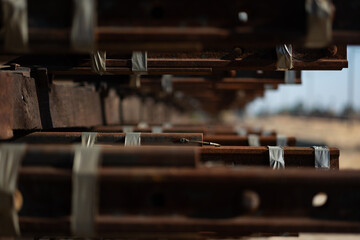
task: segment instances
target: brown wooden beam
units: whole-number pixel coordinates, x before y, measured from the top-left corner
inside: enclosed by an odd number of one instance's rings
[[[0,97],[5,101],[1,101],[0,113],[2,124],[0,138],[5,139],[12,135],[12,130],[48,129],[55,128],[80,127],[90,127],[103,124],[101,100],[100,94],[91,87],[84,87],[73,85],[72,83],[50,84],[48,87],[42,86],[39,78],[35,79],[30,77],[26,77],[23,73],[14,71],[0,71],[0,79],[3,92]],[[115,116],[119,112],[113,112]]]

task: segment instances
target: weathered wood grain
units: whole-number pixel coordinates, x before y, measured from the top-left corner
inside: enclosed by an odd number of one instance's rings
[[[47,88],[43,86],[40,80],[25,76],[21,73],[14,71],[0,71],[0,139],[12,138],[13,134],[12,130],[34,130],[58,128],[87,127],[92,127],[104,124],[102,113],[103,109],[101,103],[101,98],[100,93],[90,86],[82,86],[71,83],[56,83],[50,84]],[[107,122],[114,124],[119,123],[119,100],[116,95],[109,95],[105,101],[107,103],[104,109]]]

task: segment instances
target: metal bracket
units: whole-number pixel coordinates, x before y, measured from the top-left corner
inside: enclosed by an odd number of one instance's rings
[[[82,146],[90,147],[94,146],[95,142],[96,142],[97,134],[96,132],[82,132],[81,139]]]
[[[308,15],[307,17],[308,27],[308,31],[306,40],[305,47],[312,48],[318,48],[327,47],[331,43],[332,39],[332,18],[334,14],[334,7],[330,0],[306,0],[305,8]]]
[[[161,79],[161,84],[164,91],[165,92],[169,94],[173,92],[172,75],[163,75]]]
[[[4,34],[4,49],[13,52],[26,51],[27,49],[29,37],[28,34],[28,27],[27,0],[2,0],[1,4],[2,4],[3,25],[4,29],[3,28]]]
[[[2,144],[0,147],[0,227],[0,236],[19,236],[20,234],[19,222],[17,212],[14,206],[13,197],[16,191],[16,188],[19,168],[26,149],[26,146],[23,144]]]
[[[249,135],[248,136],[248,140],[249,146],[260,146],[259,136],[255,134],[251,134]]]
[[[92,70],[96,73],[100,75],[104,75],[106,72],[106,51],[92,51],[90,55],[91,59],[91,64]]]
[[[86,52],[86,53],[90,52],[94,49],[95,37],[94,35],[97,18],[96,15],[96,0],[85,0],[87,1],[79,0],[73,0],[74,6],[74,12],[72,25],[71,32],[71,42],[73,49],[79,52]]]
[[[100,148],[92,146],[92,147],[75,146],[75,151],[73,169],[73,181],[72,204],[71,229],[74,235],[84,237],[89,237],[94,236],[95,232],[94,225],[95,227],[95,217],[97,213],[97,171],[101,161],[100,158]]]
[[[281,169],[285,168],[284,153],[284,151],[282,147],[278,146],[268,146],[269,153],[269,157],[270,165],[273,169]]]
[[[293,68],[292,45],[290,44],[282,44],[284,45],[280,45],[276,46],[276,51],[278,60],[277,61],[277,70],[280,71],[285,71],[289,70]]]
[[[153,126],[152,129],[152,133],[163,133],[163,127],[159,126]]]
[[[200,141],[194,140],[190,140],[186,138],[181,138],[180,141],[182,143],[196,143],[204,145],[214,146],[217,147],[221,147],[221,145],[217,143],[211,142]]]
[[[330,169],[330,153],[328,147],[318,146],[313,146],[313,147],[315,150],[315,168],[324,169]]]
[[[122,129],[123,129],[123,133],[130,133],[134,132],[133,127],[134,126],[123,126]]]
[[[147,52],[134,51],[132,54],[132,59],[131,57],[132,65],[132,70],[135,74],[139,74],[139,75],[147,73],[148,69],[147,64]]]
[[[126,133],[124,146],[128,147],[131,146],[141,146],[141,133],[137,132],[132,132],[134,133]]]

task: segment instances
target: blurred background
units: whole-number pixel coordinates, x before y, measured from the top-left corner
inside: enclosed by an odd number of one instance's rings
[[[278,91],[272,91],[268,90],[265,97],[259,99],[248,105],[246,112],[250,115],[288,114],[295,115],[300,115],[326,117],[348,118],[351,117],[355,118],[359,116],[360,104],[360,82],[355,77],[360,75],[360,47],[349,46],[347,50],[348,55],[349,67],[339,71],[302,71],[302,85],[280,85]]]
[[[298,136],[298,145],[309,145],[313,144],[326,145],[337,147],[341,149],[340,160],[340,168],[345,169],[360,169],[360,82],[357,78],[360,74],[360,47],[349,46],[347,50],[349,64],[349,68],[338,71],[302,71],[302,85],[280,85],[278,90],[267,90],[263,98],[259,98],[249,104],[244,112],[224,112],[222,118],[225,122],[232,123],[241,120],[250,125],[262,127],[267,130],[276,130],[278,133],[287,135]],[[271,125],[271,129],[266,127]]]

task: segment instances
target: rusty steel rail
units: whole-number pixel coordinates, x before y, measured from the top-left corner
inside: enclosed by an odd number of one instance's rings
[[[117,147],[101,145],[101,166],[106,167],[140,167],[188,167],[193,168],[200,163],[200,153],[199,148],[193,147],[184,147],[180,149],[176,146],[169,146],[125,147]],[[75,150],[75,145],[44,144],[40,145],[26,145],[26,152],[22,160],[22,166],[43,166],[54,167],[64,169],[72,169]]]
[[[208,85],[204,83],[204,79],[209,83],[219,83],[230,84],[234,83],[253,84],[261,83],[264,84],[285,84],[285,72],[279,71],[243,71],[229,70],[227,71],[220,71],[211,76],[197,77],[191,76],[173,76],[171,79],[174,88],[186,86],[190,83],[202,87]],[[84,59],[76,55],[69,57],[70,56],[63,57],[59,56],[55,63],[53,58],[48,59],[42,56],[31,55],[27,55],[15,59],[7,63],[9,64],[16,63],[21,66],[15,66],[15,70],[23,69],[27,66],[37,65],[46,66],[63,66],[63,68],[70,68],[74,66],[80,66],[84,67],[83,64],[87,67],[90,67],[87,62],[83,63]],[[102,81],[106,81],[111,86],[118,86],[125,87],[129,85],[130,80],[127,76],[115,75],[106,75],[101,78]],[[78,81],[98,82],[99,78],[96,76],[87,75],[85,76],[69,75],[62,74],[54,76],[55,80],[72,79]],[[159,88],[161,81],[161,76],[151,76],[147,75],[140,78],[141,86],[154,85]],[[301,71],[296,71],[295,80],[295,84],[302,84]],[[68,62],[73,59],[72,65],[66,66],[66,62]]]
[[[249,146],[248,138],[247,136],[225,135],[205,135],[204,137],[204,141],[220,143],[223,146]],[[277,144],[277,137],[275,136],[259,136],[259,141],[261,146],[276,146]],[[296,146],[296,138],[294,137],[287,137],[287,146]]]
[[[102,168],[98,169],[99,189],[99,213],[95,220],[95,228],[98,236],[109,237],[118,237],[135,232],[147,236],[161,236],[161,234],[192,233],[200,236],[208,231],[215,236],[232,237],[258,232],[262,233],[301,232],[360,233],[360,214],[358,206],[360,199],[360,171],[325,171],[289,169],[285,171],[277,171],[259,168],[201,168],[197,169],[179,168],[117,168]],[[25,199],[20,215],[20,228],[23,236],[46,235],[70,235],[70,212],[72,171],[68,169],[59,169],[39,167],[21,167],[19,174],[19,188]],[[318,205],[313,200],[319,193],[326,196],[325,202]],[[33,191],[34,185],[38,191]],[[48,197],[61,195],[62,197]]]
[[[141,133],[141,145],[159,145],[194,146],[202,146],[201,142],[203,141],[203,133]],[[34,132],[18,138],[13,140],[14,142],[21,143],[72,143],[81,142],[81,138],[82,134],[81,132]],[[96,143],[101,144],[124,144],[125,142],[126,133],[97,133]],[[190,143],[185,144],[181,142],[182,137],[190,140]]]
[[[250,0],[225,1],[220,4],[215,0],[208,1],[202,0],[195,2],[189,0],[183,1],[175,0],[170,3],[164,0],[149,3],[145,0],[137,0],[126,4],[116,1],[99,1],[97,8],[98,25],[95,29],[96,46],[103,50],[112,50],[119,51],[146,50],[191,51],[201,49],[205,47],[217,47],[242,45],[249,46],[274,46],[285,42],[303,45],[307,36],[307,17],[305,9],[305,0],[294,0],[289,7],[286,0],[261,0],[255,3]],[[30,50],[38,52],[50,52],[63,53],[72,51],[70,41],[73,6],[70,1],[63,1],[57,0],[50,3],[46,1],[30,1],[28,5]],[[360,7],[355,0],[342,1],[334,0],[333,2],[336,9],[333,25],[333,42],[346,44],[348,43],[359,44],[359,26],[353,20],[357,18]],[[240,13],[249,16],[244,19],[239,18]],[[42,9],[47,9],[46,14]],[[268,11],[271,6],[272,11]]]
[[[190,127],[192,126],[186,127],[181,127],[174,126],[170,127],[162,127],[162,131],[165,133],[201,133],[206,134],[207,130],[206,127]],[[96,127],[92,128],[92,131],[97,132],[110,133],[123,132],[124,128],[124,126],[98,126],[100,127]],[[132,127],[134,132],[152,133],[152,127],[144,127],[144,128],[136,126],[130,126]],[[153,126],[160,126],[155,124],[154,124]]]
[[[225,72],[222,74],[226,79],[225,83],[218,82],[217,87],[224,88],[230,84],[226,74],[235,77],[237,74],[233,71],[255,71],[259,70],[268,71],[273,71],[277,70],[277,57],[275,48],[237,48],[233,49],[220,49],[199,51],[186,53],[182,52],[178,53],[148,53],[147,64],[147,73],[148,77],[143,77],[146,79],[165,74],[169,74],[182,76],[187,75],[202,75],[206,76],[219,74]],[[9,62],[13,64],[18,64],[24,67],[28,67],[41,66],[47,69],[49,73],[54,74],[58,79],[65,78],[69,79],[73,77],[77,78],[82,75],[87,77],[96,76],[95,72],[91,70],[91,61],[88,57],[86,58],[74,55],[60,57],[37,55],[24,55]],[[339,45],[323,49],[305,49],[293,47],[293,70],[340,70],[348,66],[346,45]],[[106,72],[104,73],[107,78],[102,78],[102,80],[110,79],[117,82],[127,82],[113,76],[129,75],[133,74],[131,56],[127,55],[112,54],[108,51],[106,63]],[[174,86],[179,87],[180,81],[175,81]],[[253,74],[257,77],[265,78],[258,74]],[[144,80],[144,84],[149,85],[148,81]]]
[[[208,135],[203,138],[203,133],[183,133],[173,132],[173,130],[165,131],[167,133],[149,133],[149,128],[141,129],[140,127],[141,135],[141,145],[189,145],[202,146],[201,142],[211,142],[226,146],[249,146],[248,137],[224,135]],[[81,142],[81,132],[34,132],[14,140],[15,142],[36,143],[70,143]],[[97,132],[96,143],[101,144],[124,144],[126,133],[108,132]],[[260,136],[259,139],[261,146],[277,146],[277,136]],[[287,146],[296,146],[296,139],[293,137],[287,137]],[[182,139],[189,140],[187,144],[182,144],[185,143]]]
[[[102,162],[104,167],[111,166],[134,167],[141,166],[166,167],[176,166],[180,167],[211,166],[223,165],[232,166],[242,165],[243,166],[258,166],[269,167],[269,151],[267,147],[211,147],[207,146],[199,147],[183,147],[179,149],[174,146],[152,146],[130,147],[126,148],[117,146],[102,145],[98,145],[101,149]],[[26,148],[26,153],[22,162],[23,166],[48,166],[66,168],[71,168],[74,156],[74,145],[65,144],[29,144]],[[300,167],[310,168],[314,168],[315,164],[315,153],[313,148],[307,147],[284,147],[284,159],[286,168]],[[339,169],[339,159],[340,151],[336,148],[330,148],[330,169]]]
[[[238,135],[234,128],[230,127],[226,127],[222,128],[221,127],[217,127],[209,130],[207,135],[217,135],[230,136],[234,136]],[[265,131],[261,129],[259,129],[248,127],[249,128],[245,128],[247,135],[251,134],[260,135],[260,136],[265,134],[265,133],[269,136],[275,136],[277,135],[276,131],[272,130],[273,131]]]
[[[193,126],[189,125],[187,126],[176,125],[169,127],[162,127],[162,131],[165,133],[203,133],[204,136],[211,135],[233,135],[235,136],[239,134],[235,131],[235,127],[219,126],[214,127],[210,126]],[[101,126],[92,128],[91,131],[97,132],[110,133],[114,133],[123,132],[125,126],[113,125],[106,126]],[[258,129],[250,127],[243,127],[247,134],[252,134],[261,135],[265,133],[262,129]],[[142,128],[134,125],[128,125],[133,127],[134,132],[145,132],[149,133],[152,131],[152,127],[146,127]],[[276,136],[276,131],[270,131],[267,133],[271,136]],[[148,124],[154,126],[158,126],[160,125],[154,124]]]
[[[267,147],[248,147],[244,146],[240,147],[232,146],[224,146],[219,148],[203,147],[201,149],[201,161],[206,162],[214,162],[221,163],[227,165],[245,165],[264,166],[268,166],[269,162],[269,152]],[[313,148],[309,147],[283,147],[284,151],[284,159],[286,167],[309,167],[313,168],[315,165],[315,152]],[[339,169],[339,159],[340,153],[339,149],[335,148],[329,148],[330,152],[330,169]]]

